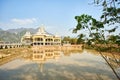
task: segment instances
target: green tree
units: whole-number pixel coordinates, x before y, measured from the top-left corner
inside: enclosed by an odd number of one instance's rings
[[[108,40],[109,43],[116,44],[120,45],[120,36],[118,35],[110,35],[107,40]]]
[[[65,41],[70,41],[70,36],[66,36],[62,39],[62,43]]]
[[[62,41],[63,44],[65,40],[66,41],[69,41],[69,43],[74,44],[78,43],[77,42],[77,38],[72,38],[69,36],[65,37],[64,37]]]
[[[90,46],[91,44],[91,40],[95,42],[96,43],[100,42],[101,43],[105,45],[107,45],[107,43],[105,37],[105,33],[106,31],[110,33],[115,32],[115,31],[118,27],[118,24],[120,24],[120,7],[119,9],[120,0],[94,0],[94,4],[101,5],[103,8],[102,15],[100,16],[101,20],[97,20],[91,16],[86,14],[83,14],[79,16],[75,16],[76,22],[77,20],[77,24],[76,26],[73,30],[73,33],[77,33],[77,31],[85,29],[89,31],[89,33],[88,36],[89,34],[88,41]],[[115,70],[112,66],[103,55],[101,51],[101,48],[97,48],[99,52],[104,59],[110,67],[118,79],[120,80],[120,78],[116,71]],[[117,37],[113,37],[112,40],[113,41],[118,43],[120,42],[116,40],[119,40],[115,38]],[[114,28],[107,30],[105,30],[105,27],[109,27],[108,26],[110,27],[111,26]]]
[[[78,34],[77,44],[82,44],[86,41],[84,39],[85,35],[84,34],[80,34],[79,36]]]
[[[97,5],[101,5],[102,7],[103,8],[101,17],[100,17],[104,23],[105,24],[113,25],[117,23],[120,23],[120,9],[119,4],[120,6],[120,0],[94,0],[94,2],[93,3]]]
[[[84,14],[80,16],[75,16],[75,18],[78,24],[77,25],[75,29],[74,27],[73,33],[77,33],[77,31],[85,29],[89,31],[89,35],[88,33],[89,37],[87,37],[93,41],[98,42],[105,40],[104,33],[104,29],[103,31],[104,26],[102,22],[98,21],[94,18],[91,16]],[[79,38],[83,37],[83,34],[79,36]]]
[[[72,44],[76,44],[77,43],[77,39],[75,38],[71,38],[70,43]]]

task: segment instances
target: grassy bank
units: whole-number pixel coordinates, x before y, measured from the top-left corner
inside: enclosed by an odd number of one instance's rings
[[[86,49],[93,49],[98,51],[105,52],[116,53],[120,53],[120,46],[107,45],[101,44],[103,45],[89,45],[85,44],[84,47]]]
[[[0,59],[3,58],[8,57],[12,55],[20,54],[25,53],[31,51],[31,49],[27,47],[22,47],[20,48],[16,48],[4,49],[0,49]]]

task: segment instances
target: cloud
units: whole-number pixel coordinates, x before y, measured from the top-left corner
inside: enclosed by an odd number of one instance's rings
[[[10,20],[13,21],[11,22],[21,25],[27,25],[32,24],[37,22],[37,19],[36,18],[24,19],[19,19],[15,18]]]
[[[7,22],[0,22],[0,28],[4,29],[5,30],[10,29],[11,27],[11,29],[24,27],[25,28],[36,27],[34,26],[39,24],[39,19],[37,18],[27,18],[23,19],[13,18],[11,19]]]

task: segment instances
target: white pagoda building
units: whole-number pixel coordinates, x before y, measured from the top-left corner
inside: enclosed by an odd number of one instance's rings
[[[37,30],[39,31],[34,34],[32,36],[30,32],[26,32],[24,36],[21,38],[21,42],[25,45],[34,45],[32,46],[38,45],[42,46],[43,45],[61,45],[61,37],[60,36],[51,34],[45,31],[44,27],[43,26],[41,27]]]

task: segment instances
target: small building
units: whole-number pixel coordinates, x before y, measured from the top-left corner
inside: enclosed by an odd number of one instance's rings
[[[68,46],[72,44],[68,41],[64,41],[62,45],[64,46]]]
[[[24,36],[22,36],[21,41],[23,45],[31,45],[32,43],[32,36],[30,32],[26,32]]]
[[[40,27],[36,33],[32,35],[30,32],[26,32],[26,34],[21,38],[21,42],[26,45],[34,45],[32,46],[38,45],[42,45],[40,46],[45,45],[61,45],[61,37],[60,36],[51,34],[46,31],[45,30],[43,26],[41,27]]]

